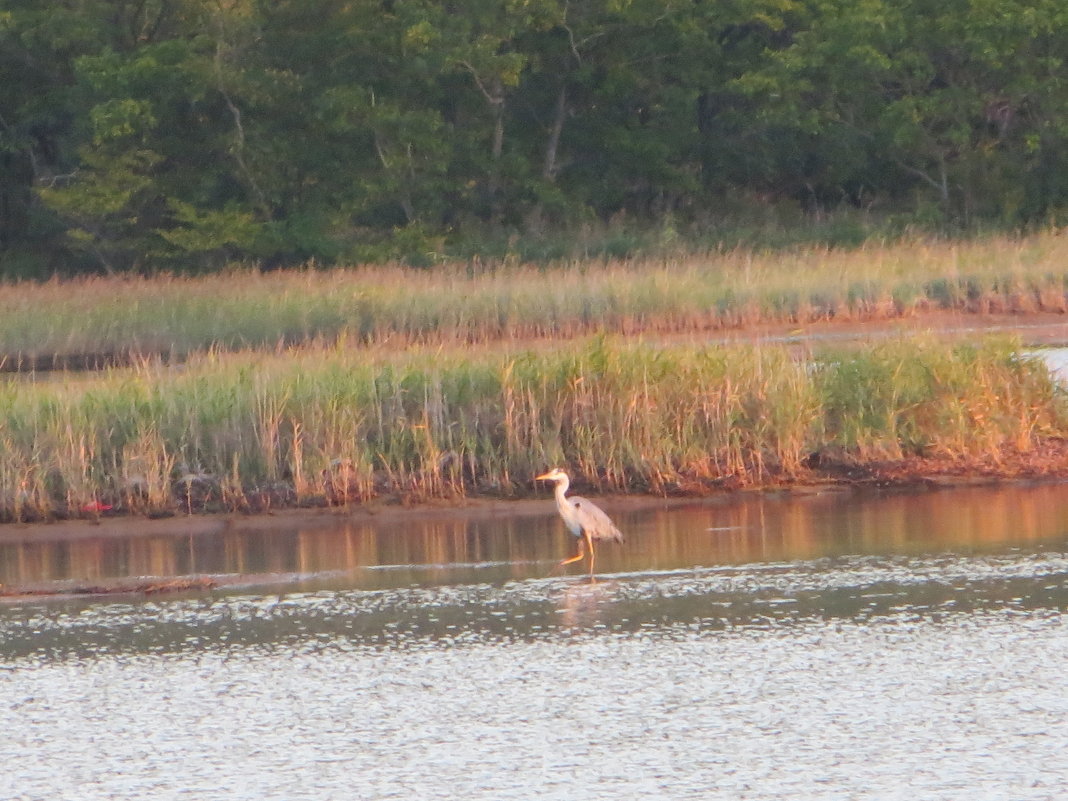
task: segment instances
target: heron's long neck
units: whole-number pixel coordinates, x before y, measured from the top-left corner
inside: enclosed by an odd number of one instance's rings
[[[565,494],[569,486],[569,480],[565,477],[557,480],[555,486],[555,496],[557,504],[560,508],[564,508],[568,506]]]

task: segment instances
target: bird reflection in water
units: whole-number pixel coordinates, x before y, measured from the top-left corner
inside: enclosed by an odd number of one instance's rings
[[[564,589],[557,601],[560,623],[563,628],[578,629],[587,629],[603,622],[607,608],[614,604],[616,600],[613,581],[599,583],[591,579],[588,583],[571,584]]]

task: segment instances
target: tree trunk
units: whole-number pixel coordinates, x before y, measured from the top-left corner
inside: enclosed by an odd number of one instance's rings
[[[500,161],[503,151],[505,104],[505,98],[503,86],[496,82],[491,101],[494,119],[494,129],[491,150],[491,165],[487,188],[489,197],[491,218],[495,221],[499,219],[501,206],[499,194],[500,190]]]
[[[566,85],[561,85],[557,98],[553,122],[546,148],[542,177],[550,183],[554,183],[558,170],[557,157],[558,149],[567,110]]]
[[[504,129],[504,101],[503,96],[494,102],[494,133],[492,147],[492,159],[494,164],[498,163],[501,157],[503,149]]]

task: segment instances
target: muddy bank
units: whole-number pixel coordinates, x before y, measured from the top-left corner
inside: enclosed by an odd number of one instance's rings
[[[687,330],[671,333],[654,326],[627,331],[626,335],[644,335],[657,340],[696,339],[716,343],[784,342],[811,345],[887,338],[903,334],[914,334],[929,331],[956,338],[991,333],[1016,334],[1026,346],[1068,345],[1068,314],[1053,311],[1004,312],[932,309],[909,312],[896,316],[834,318],[833,314],[803,321],[747,321],[733,325],[726,322],[695,324]],[[131,348],[88,352],[0,353],[0,373],[21,374],[77,372],[84,373],[135,366],[143,363],[180,364],[192,353],[178,353],[172,350]],[[512,343],[528,340],[533,347],[538,338],[510,337]],[[300,341],[282,338],[281,343],[287,346],[300,346]]]
[[[113,595],[148,596],[182,592],[203,591],[213,589],[218,586],[217,579],[205,576],[194,577],[161,577],[130,579],[107,579],[92,583],[82,583],[71,581],[63,581],[38,584],[11,586],[0,585],[0,601],[9,600],[25,600],[33,598],[73,597],[84,596]]]
[[[1026,451],[1004,451],[977,459],[941,456],[863,461],[833,452],[812,454],[801,471],[791,475],[770,475],[760,482],[745,482],[735,476],[712,480],[682,478],[656,493],[600,494],[594,487],[576,485],[572,492],[587,495],[609,509],[624,510],[695,502],[728,502],[740,493],[788,493],[920,491],[998,483],[1068,481],[1068,440],[1050,440]],[[90,518],[0,524],[0,542],[59,540],[146,535],[198,536],[245,529],[289,529],[296,523],[305,528],[330,527],[341,521],[361,522],[433,519],[437,520],[552,515],[555,511],[550,495],[531,490],[529,495],[512,498],[472,495],[452,499],[415,502],[408,498],[386,497],[365,503],[224,511],[176,511],[172,516],[147,518],[112,509]]]
[[[874,319],[821,319],[798,323],[780,322],[747,325],[732,329],[721,329],[709,341],[729,343],[760,342],[786,342],[817,345],[828,343],[884,339],[895,336],[933,333],[954,338],[966,338],[978,335],[1001,334],[1018,336],[1024,346],[1037,347],[1068,345],[1068,315],[1056,312],[1002,313],[932,310],[898,317]]]
[[[122,350],[112,351],[62,353],[16,353],[0,354],[0,373],[30,374],[34,373],[87,372],[101,371],[109,369],[128,367],[147,362],[158,362],[164,364],[183,359],[167,351]]]

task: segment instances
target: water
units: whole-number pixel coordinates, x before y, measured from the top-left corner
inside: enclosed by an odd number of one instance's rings
[[[597,582],[552,567],[572,546],[547,504],[521,516],[444,515],[377,524],[370,522],[164,536],[105,537],[0,544],[0,580],[6,584],[203,573],[229,578],[218,590],[174,596],[32,600],[0,606],[0,799],[332,799],[336,798],[591,799],[1056,799],[1068,791],[1068,486],[1052,484],[869,496],[838,493],[749,497],[730,503],[610,510],[629,538],[624,547],[600,549]]]

